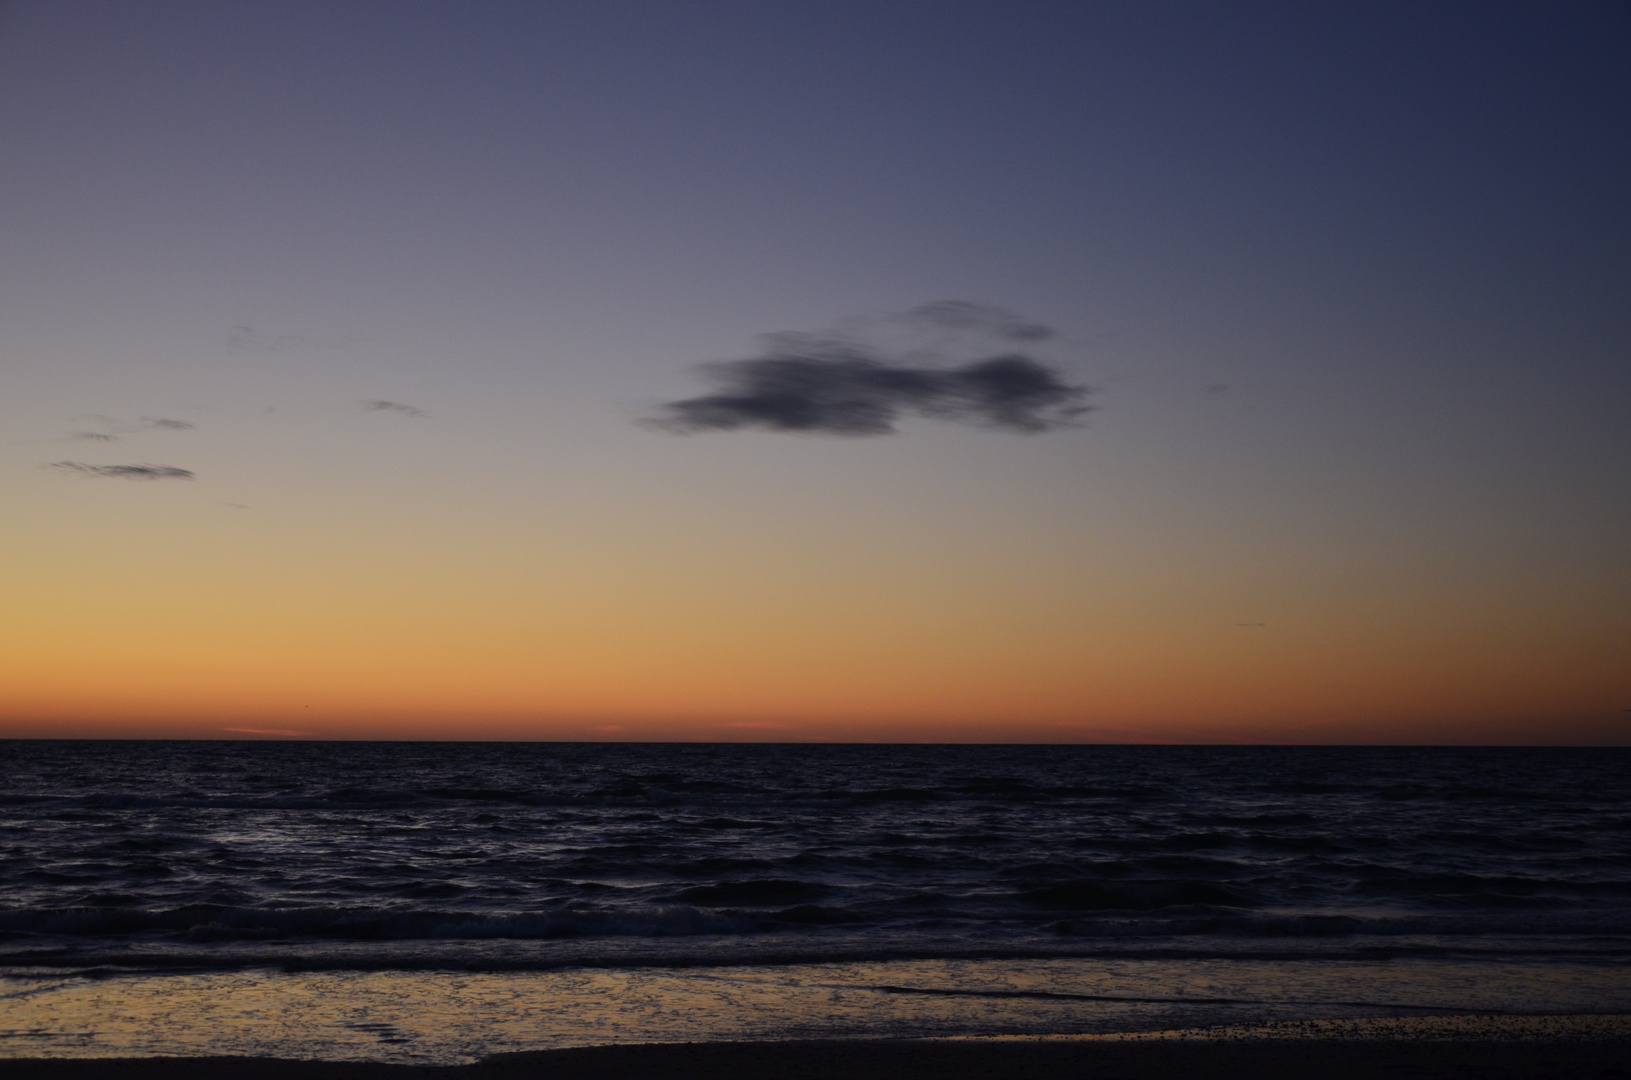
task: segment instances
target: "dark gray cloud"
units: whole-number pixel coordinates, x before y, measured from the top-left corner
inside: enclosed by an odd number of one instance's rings
[[[144,417],[142,421],[142,426],[147,428],[169,430],[191,430],[196,426],[189,422],[175,419]]]
[[[118,465],[94,465],[72,461],[61,461],[50,464],[50,468],[92,477],[144,480],[174,479],[191,480],[195,478],[195,474],[189,470],[171,466],[146,464]]]
[[[998,308],[960,302],[942,302],[865,324],[853,324],[847,332],[783,333],[764,336],[761,356],[703,366],[717,392],[667,403],[649,424],[676,433],[758,428],[775,431],[852,435],[890,435],[903,415],[914,415],[1033,433],[1069,423],[1089,411],[1087,387],[1067,383],[1054,368],[1012,348],[1012,342],[1046,340],[1054,331]],[[900,328],[935,334],[935,341],[880,344],[880,328]],[[954,365],[943,363],[951,355],[974,352],[976,357]],[[1010,348],[989,356],[992,337]]]
[[[1091,408],[1080,403],[1088,390],[1064,383],[1054,370],[1023,355],[1011,353],[948,369],[894,365],[867,358],[801,357],[768,357],[711,365],[710,371],[722,392],[668,403],[655,424],[670,431],[687,432],[749,428],[856,435],[891,434],[903,412],[1038,433],[1068,421]]]
[[[414,418],[423,418],[428,417],[428,413],[422,409],[406,404],[383,400],[375,400],[364,403],[365,411],[373,412],[382,411],[391,411]]]

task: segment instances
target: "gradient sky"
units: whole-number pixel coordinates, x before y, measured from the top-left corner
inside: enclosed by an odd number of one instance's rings
[[[1622,3],[597,3],[7,3],[0,21],[0,734],[522,738],[1631,742],[1631,9]],[[675,429],[670,403],[714,393],[788,331],[881,365],[934,371],[1014,352],[1077,388],[1091,411],[1039,432],[907,409],[891,434]],[[1026,338],[947,329],[904,314],[949,300],[1055,331]]]

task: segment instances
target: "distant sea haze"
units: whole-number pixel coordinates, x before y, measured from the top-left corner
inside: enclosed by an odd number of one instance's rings
[[[249,967],[532,969],[986,956],[1357,957],[1383,949],[1394,956],[1596,956],[1631,953],[1631,751],[1496,749],[355,744],[13,742],[6,745],[2,809],[9,825],[0,876],[0,957],[6,964],[188,969]]]

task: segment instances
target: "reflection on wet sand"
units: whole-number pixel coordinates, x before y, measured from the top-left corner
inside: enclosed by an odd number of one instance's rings
[[[1384,1037],[1462,1030],[1458,1038],[1487,1038],[1486,1030],[1516,1031],[1544,1020],[1518,1017],[1541,999],[1556,1013],[1631,1012],[1631,988],[1618,965],[1421,962],[1097,961],[1098,960],[949,960],[763,967],[525,972],[288,972],[258,970],[194,974],[24,973],[6,977],[0,1004],[0,1054],[8,1057],[261,1056],[430,1064],[468,1063],[495,1054],[621,1043],[754,1040],[1043,1036],[1212,1031],[1211,1037]]]

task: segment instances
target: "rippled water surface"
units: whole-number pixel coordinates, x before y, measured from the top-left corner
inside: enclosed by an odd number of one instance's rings
[[[605,1022],[649,1031],[702,1023],[700,1038],[742,1028],[741,1012],[678,1008],[653,987],[747,978],[776,1031],[857,1031],[858,1017],[916,1016],[900,1030],[942,1030],[989,1006],[996,1029],[1154,1023],[1163,997],[1207,998],[1184,988],[1202,968],[1235,987],[1218,1016],[1359,1007],[1416,1008],[1394,991],[1407,983],[1445,1008],[1547,1011],[1631,1007],[1623,974],[1631,954],[1631,754],[1620,750],[1297,748],[741,746],[534,744],[129,743],[0,742],[0,965],[14,994],[0,1009],[45,1025],[51,1002],[125,1002],[181,993],[199,979],[254,983],[271,1001],[336,978],[380,988],[450,984],[448,978],[509,979],[559,1004],[584,971],[646,987],[664,1002]],[[841,1008],[813,1028],[768,1001],[801,1000],[829,967],[850,995],[893,994],[890,1007]],[[1092,990],[1117,963],[1148,992],[1091,1006]],[[875,988],[901,965],[918,965],[930,1003]],[[1009,991],[1044,982],[1050,995],[1019,1009]]]
[[[509,744],[16,743],[4,744],[5,784],[0,800],[0,955],[18,962],[238,964],[271,960],[351,967],[435,961],[517,965],[856,957],[1021,951],[1062,955],[1154,947],[1198,953],[1521,947],[1597,948],[1631,928],[1631,756],[1621,751],[1428,749],[648,746]]]

